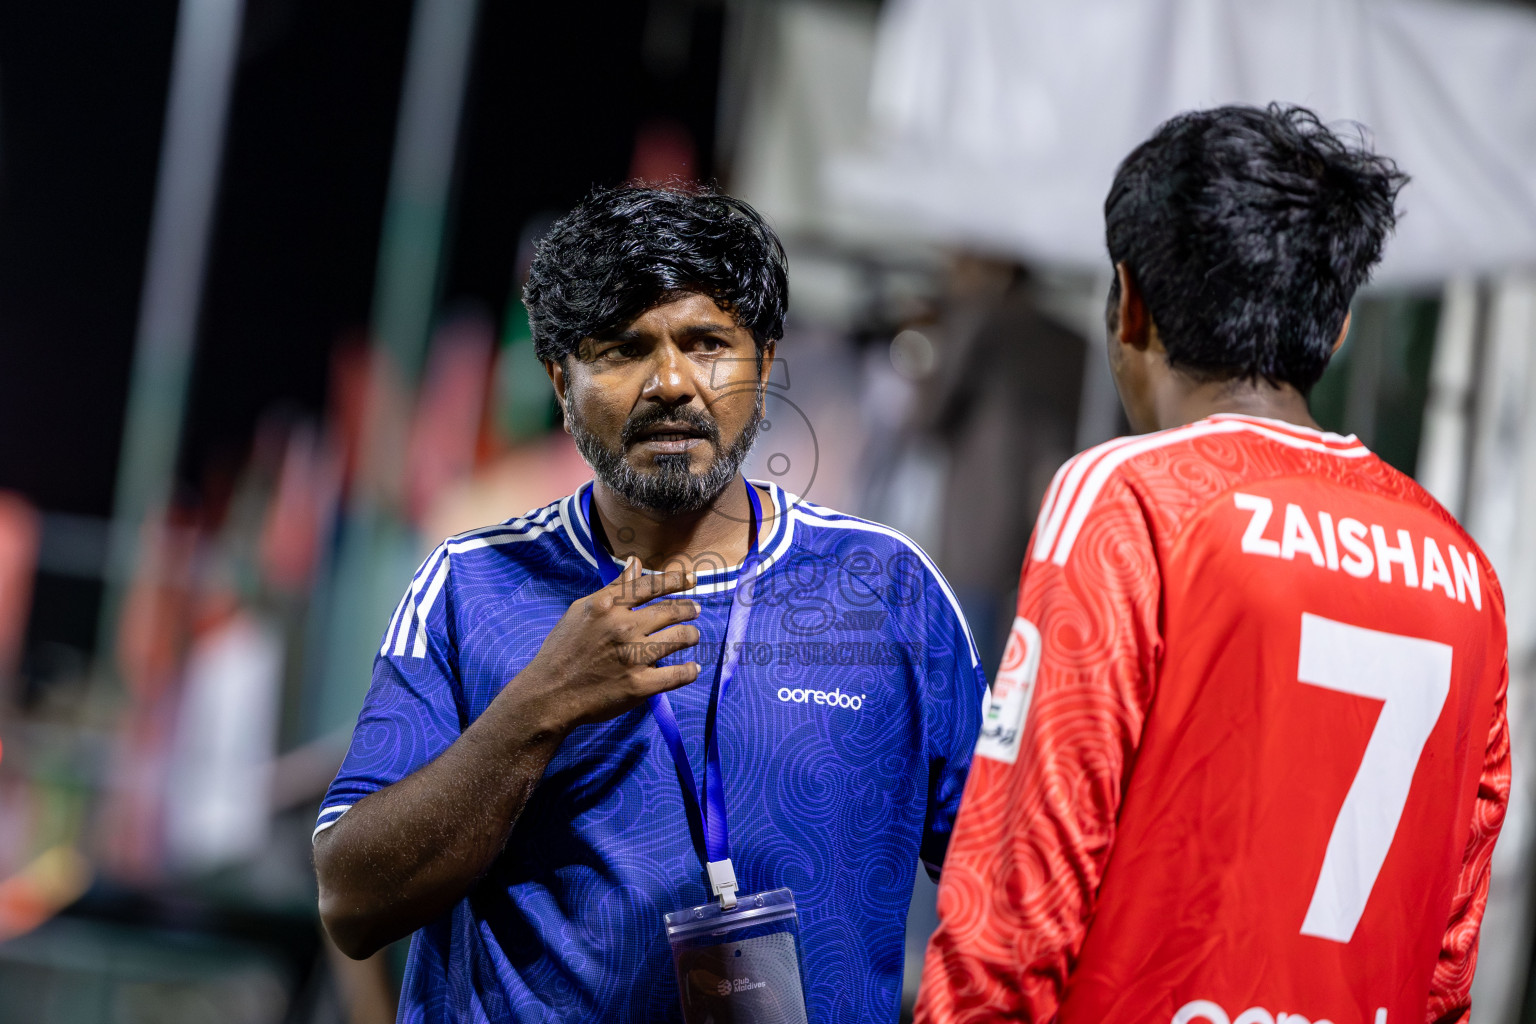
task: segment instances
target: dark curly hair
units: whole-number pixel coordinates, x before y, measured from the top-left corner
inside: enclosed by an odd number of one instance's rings
[[[555,223],[538,245],[524,291],[537,357],[558,362],[574,351],[582,339],[619,330],[670,295],[689,291],[707,295],[753,335],[760,355],[767,343],[781,339],[788,298],[787,261],[780,239],[755,210],[741,200],[708,189],[692,190],[670,187],[628,186],[596,189],[572,211]]]
[[[1396,221],[1395,200],[1407,178],[1391,160],[1344,141],[1305,108],[1272,104],[1266,108],[1228,106],[1182,114],[1165,122],[1121,163],[1104,206],[1110,261],[1124,264],[1143,297],[1166,348],[1170,364],[1203,379],[1261,378],[1288,383],[1306,394],[1322,374],[1355,292],[1368,278]],[[1119,302],[1118,278],[1110,290],[1111,317]]]

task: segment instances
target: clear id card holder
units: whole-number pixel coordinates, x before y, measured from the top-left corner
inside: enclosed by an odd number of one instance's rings
[[[740,897],[732,909],[723,911],[718,901],[669,913],[664,917],[686,1024],[808,1024],[801,959],[798,919],[793,893],[787,888]]]

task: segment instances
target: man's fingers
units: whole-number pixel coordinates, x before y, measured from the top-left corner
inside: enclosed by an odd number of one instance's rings
[[[692,588],[696,581],[693,573],[676,570],[647,574],[636,577],[630,576],[630,570],[627,566],[625,572],[613,585],[618,589],[616,603],[624,607],[635,607],[661,596]],[[633,562],[638,574],[638,559]]]
[[[635,611],[635,626],[641,634],[651,634],[670,626],[697,618],[700,612],[700,605],[691,599],[659,601]]]
[[[680,664],[656,667],[643,671],[641,679],[648,691],[654,693],[677,689],[694,682],[700,674],[700,666],[695,661]]]
[[[643,580],[643,566],[638,558],[632,555],[626,558],[623,568],[615,579],[592,595],[594,597],[607,594],[613,598],[614,604],[620,607],[632,607],[634,602],[632,598],[636,591],[636,586]]]
[[[624,644],[625,663],[632,665],[653,665],[659,659],[696,645],[700,638],[698,628],[687,624],[675,626],[652,635],[643,640]]]
[[[696,645],[701,637],[696,626],[685,624],[677,625],[640,640],[621,642],[619,646],[619,654],[623,663],[630,666],[643,666],[654,665],[656,661]]]

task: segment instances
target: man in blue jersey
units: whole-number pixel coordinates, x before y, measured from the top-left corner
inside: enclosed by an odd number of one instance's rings
[[[786,259],[777,237],[745,203],[715,193],[632,187],[598,191],[554,227],[541,245],[525,292],[537,349],[595,481],[543,510],[445,541],[418,570],[386,631],[349,753],[322,806],[314,843],[323,921],[339,947],[358,958],[414,931],[402,998],[401,1021],[656,1021],[682,1018],[662,915],[730,895],[712,851],[679,781],[700,772],[720,782],[705,798],[708,821],[729,815],[729,868],[742,895],[789,887],[798,903],[808,1019],[826,1024],[894,1020],[902,981],[904,920],[916,861],[941,862],[976,736],[985,681],[955,599],[927,557],[904,536],[739,475],[762,420],[764,391],[787,304]],[[648,703],[665,693],[673,725]]]

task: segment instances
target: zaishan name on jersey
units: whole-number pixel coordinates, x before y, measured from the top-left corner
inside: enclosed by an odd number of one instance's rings
[[[1480,550],[1431,496],[1352,439],[1256,417],[1222,415],[1151,435],[1119,439],[1081,454],[1061,469],[1047,495],[1021,580],[1017,618],[992,692],[939,895],[941,923],[929,947],[917,1020],[950,1024],[1011,1019],[1084,1024],[1397,1024],[1466,1019],[1493,844],[1507,806],[1511,766],[1505,705],[1508,669],[1502,593]]]
[[[1448,563],[1433,535],[1423,535],[1421,546],[1407,529],[1396,529],[1396,545],[1389,541],[1384,527],[1374,523],[1368,525],[1356,519],[1317,510],[1315,533],[1310,515],[1295,503],[1285,503],[1283,524],[1278,538],[1265,536],[1276,505],[1270,498],[1236,491],[1232,496],[1235,506],[1252,514],[1240,542],[1244,553],[1291,560],[1305,554],[1315,566],[1366,580],[1374,574],[1384,584],[1394,581],[1393,565],[1399,566],[1398,578],[1404,586],[1432,591],[1439,587],[1446,597],[1464,604],[1470,599],[1475,610],[1481,610],[1482,603],[1477,561],[1469,547],[1464,556],[1455,543],[1447,543]],[[1421,549],[1421,558],[1416,560],[1415,551]]]

